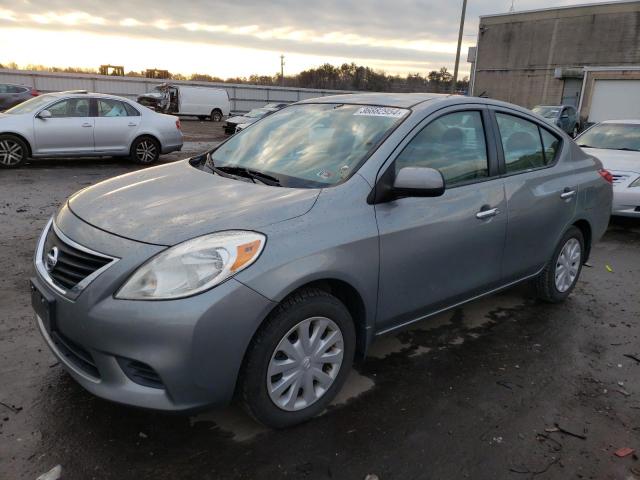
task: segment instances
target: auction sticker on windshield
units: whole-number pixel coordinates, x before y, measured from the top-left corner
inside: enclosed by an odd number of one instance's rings
[[[361,108],[354,113],[354,115],[359,116],[374,116],[385,117],[400,118],[406,114],[408,110],[397,108],[385,107],[371,106],[367,106]]]

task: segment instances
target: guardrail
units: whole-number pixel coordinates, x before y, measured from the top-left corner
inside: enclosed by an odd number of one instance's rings
[[[21,70],[0,69],[0,83],[7,83],[27,85],[45,93],[59,91],[82,89],[92,92],[116,95],[134,99],[140,94],[148,92],[155,86],[165,82],[165,80],[151,79],[140,77],[126,77],[90,74],[61,73]],[[240,113],[245,112],[271,102],[286,102],[290,103],[316,97],[355,92],[340,90],[326,90],[227,83],[188,81],[170,80],[170,84],[187,85],[215,88],[221,88],[227,91],[231,104],[231,111]]]

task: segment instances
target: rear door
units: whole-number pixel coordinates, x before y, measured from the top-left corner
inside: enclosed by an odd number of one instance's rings
[[[51,105],[46,109],[51,113],[51,117],[44,119],[34,116],[35,155],[51,155],[72,154],[77,155],[94,153],[94,129],[95,119],[91,116],[90,97],[77,97],[62,100]]]
[[[578,180],[571,166],[569,148],[559,136],[531,117],[509,109],[496,108],[493,115],[497,136],[498,154],[506,192],[508,221],[503,267],[505,282],[514,281],[535,274],[548,262],[561,236],[574,218],[578,193]]]
[[[141,117],[139,112],[132,106],[127,103],[115,99],[95,98],[97,115],[95,119],[95,150],[99,153],[128,155],[130,146],[136,135],[140,125]]]
[[[387,168],[397,171],[404,167],[429,167],[439,169],[445,178],[446,192],[439,198],[401,198],[375,206],[380,238],[380,272],[377,329],[383,331],[414,320],[445,306],[489,290],[500,283],[502,255],[506,226],[506,205],[503,181],[497,177],[497,168],[495,144],[487,109],[478,105],[471,107],[457,107],[443,110],[431,116],[416,128],[414,136],[404,141],[397,156]]]

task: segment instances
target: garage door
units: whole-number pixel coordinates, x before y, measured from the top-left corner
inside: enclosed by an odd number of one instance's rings
[[[588,122],[598,122],[606,120],[631,119],[640,119],[640,80],[595,80],[591,106]]]

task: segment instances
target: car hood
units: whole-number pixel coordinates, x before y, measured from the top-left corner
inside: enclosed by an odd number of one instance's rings
[[[602,162],[605,169],[613,171],[624,171],[640,173],[640,152],[639,152],[605,149],[584,148],[583,151],[598,158]]]
[[[71,197],[68,204],[73,213],[86,222],[98,228],[125,238],[158,245],[173,245],[194,237],[218,231],[233,229],[258,230],[262,227],[303,215],[311,209],[319,193],[320,189],[295,189],[262,185],[219,176],[202,171],[194,167],[186,160],[159,167],[151,168],[113,178],[82,190]]]
[[[243,116],[235,116],[228,119],[227,118],[227,123],[233,123],[237,124],[246,123],[250,123],[255,120],[251,118]]]

